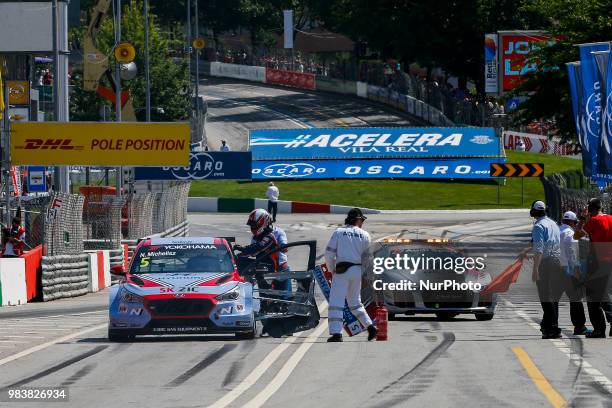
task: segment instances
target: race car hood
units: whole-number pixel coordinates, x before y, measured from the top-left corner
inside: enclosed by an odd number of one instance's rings
[[[165,273],[143,274],[128,275],[126,278],[126,284],[130,286],[130,290],[138,288],[137,292],[144,295],[161,294],[171,292],[181,291],[205,294],[218,294],[223,293],[236,284],[238,280],[235,274],[230,272],[220,272],[218,273]]]

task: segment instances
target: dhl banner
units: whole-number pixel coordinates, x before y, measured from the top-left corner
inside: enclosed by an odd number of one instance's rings
[[[13,124],[11,134],[11,160],[13,165],[84,165],[109,166],[189,166],[190,138],[190,128],[187,122],[165,123],[98,123],[78,122],[66,123],[50,122],[44,123],[25,122]]]

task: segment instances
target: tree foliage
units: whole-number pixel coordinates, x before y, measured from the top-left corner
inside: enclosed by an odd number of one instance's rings
[[[189,116],[190,99],[188,93],[188,74],[187,65],[184,60],[171,58],[172,50],[181,47],[182,43],[171,40],[168,34],[161,31],[157,23],[155,15],[150,14],[149,44],[152,120],[159,121],[186,120]],[[138,68],[138,75],[134,80],[122,81],[122,89],[131,91],[138,120],[144,120],[145,93],[144,60],[144,25],[142,0],[134,0],[122,8],[122,41],[127,41],[134,45],[136,52],[135,62]],[[71,96],[71,119],[76,120],[99,120],[101,106],[110,105],[94,92],[82,91],[81,73],[76,71],[73,80],[75,87]],[[114,65],[113,48],[115,43],[112,16],[107,16],[98,32],[97,39],[98,48],[108,56],[113,67]],[[84,28],[72,33],[73,38],[82,38]],[[104,80],[105,86],[111,86]]]

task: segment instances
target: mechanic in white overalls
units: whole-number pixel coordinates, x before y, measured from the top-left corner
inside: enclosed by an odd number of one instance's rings
[[[352,313],[368,331],[368,340],[370,341],[376,338],[377,330],[361,302],[362,257],[369,252],[370,238],[369,234],[361,228],[366,218],[359,208],[353,208],[348,213],[344,226],[337,229],[332,235],[325,251],[325,256],[327,267],[333,274],[329,303],[329,331],[331,335],[327,342],[342,342],[343,314],[345,298]]]

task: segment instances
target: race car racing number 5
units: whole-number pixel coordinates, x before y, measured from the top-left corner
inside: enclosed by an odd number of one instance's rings
[[[150,264],[150,258],[148,257],[142,257],[140,261],[140,268],[145,268],[149,266]]]

